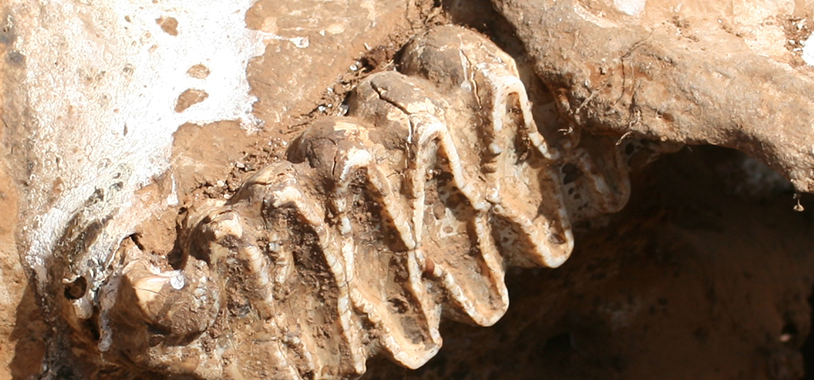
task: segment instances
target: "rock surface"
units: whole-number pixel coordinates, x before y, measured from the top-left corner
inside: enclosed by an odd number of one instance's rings
[[[809,123],[814,115],[814,70],[803,61],[803,51],[793,47],[805,44],[814,3],[789,1],[679,2],[674,1],[494,0],[493,4],[512,26],[534,64],[534,70],[552,91],[562,115],[595,133],[611,133],[693,144],[711,144],[738,149],[762,160],[788,177],[799,191],[814,192],[814,138]]]
[[[448,0],[436,5],[425,1],[261,1],[213,2],[212,8],[190,9],[181,2],[159,1],[139,7],[124,1],[102,5],[74,2],[46,8],[27,0],[4,3],[0,20],[0,83],[2,156],[0,160],[0,379],[67,378],[110,368],[84,368],[73,361],[68,331],[88,327],[71,315],[96,316],[93,303],[116,264],[109,265],[113,252],[139,249],[158,263],[175,260],[184,212],[195,205],[229,199],[249,177],[265,166],[282,160],[293,139],[317,117],[343,115],[346,96],[371,73],[393,70],[401,48],[413,37],[438,24],[463,24],[484,34],[515,59],[542,136],[557,148],[582,146],[596,162],[609,161],[617,149],[674,150],[670,142],[727,146],[757,157],[781,174],[771,171],[756,160],[732,152],[697,148],[663,160],[634,178],[632,202],[624,212],[611,217],[592,216],[576,226],[575,256],[558,270],[511,270],[505,275],[512,302],[505,319],[489,330],[449,322],[440,329],[446,340],[438,356],[415,373],[381,360],[368,363],[368,378],[536,378],[543,374],[559,378],[801,378],[805,360],[798,351],[809,332],[812,277],[811,212],[793,213],[792,191],[814,192],[814,138],[808,123],[812,119],[814,42],[805,45],[814,27],[814,7],[807,1],[684,2],[628,0]],[[166,326],[195,333],[202,327],[170,320]],[[656,156],[646,154],[626,163],[639,168]],[[578,190],[585,188],[585,176],[577,177]],[[254,374],[272,371],[259,363]],[[130,280],[144,280],[134,268]],[[804,195],[798,209],[809,205]]]

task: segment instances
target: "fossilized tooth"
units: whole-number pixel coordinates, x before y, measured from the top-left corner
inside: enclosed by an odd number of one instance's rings
[[[289,208],[300,214],[312,213],[317,216],[309,219],[311,228],[326,232],[319,236],[325,247],[312,253],[324,257],[337,281],[338,302],[341,326],[354,348],[350,351],[360,354],[354,359],[362,372],[369,345],[381,346],[395,359],[410,367],[416,367],[434,355],[440,345],[437,323],[429,323],[419,301],[423,297],[416,291],[423,291],[415,274],[419,273],[408,245],[415,246],[409,215],[404,208],[406,204],[390,187],[390,182],[382,171],[387,165],[377,163],[372,152],[386,153],[384,148],[373,143],[378,134],[352,119],[325,119],[318,122],[292,146],[291,156],[296,160],[299,156],[308,160],[290,171],[295,177],[285,178],[284,183],[297,183],[297,198],[329,199],[317,206],[307,203],[268,201],[267,215],[279,215]],[[281,249],[292,249],[289,230],[281,230],[276,233]],[[288,191],[292,186],[272,184],[272,188]],[[302,262],[301,254],[293,254],[294,262]],[[409,265],[414,268],[412,277],[407,275]],[[303,186],[302,178],[311,181]],[[372,325],[367,330],[360,325]],[[397,314],[392,308],[401,308]]]
[[[559,169],[550,168],[548,172],[540,175],[548,181],[561,181],[565,195],[558,202],[547,199],[541,201],[540,205],[549,207],[543,214],[552,215],[556,212],[567,212],[571,221],[583,221],[604,213],[616,212],[624,206],[629,198],[628,165],[613,139],[588,139],[587,143],[592,143],[605,146],[593,146],[587,150],[583,146],[563,151],[551,148],[537,131],[524,85],[520,80],[514,60],[490,41],[473,32],[462,32],[460,27],[441,26],[414,40],[406,47],[400,61],[399,70],[408,75],[422,76],[432,82],[445,93],[456,95],[450,99],[457,99],[479,116],[481,122],[492,123],[479,129],[489,142],[488,150],[479,151],[482,157],[493,160],[513,138],[535,147],[545,159],[545,166],[559,165]],[[516,160],[503,160],[507,164],[494,170],[495,175],[504,178],[531,178],[522,173],[522,164],[515,165]],[[508,122],[523,123],[517,136],[507,136],[502,125]],[[531,194],[545,193],[537,189],[531,189],[525,194],[514,194],[506,199],[531,199]],[[505,186],[517,192],[529,185],[516,183]],[[552,232],[550,238],[556,241],[565,239]],[[551,266],[551,263],[534,262],[533,264]],[[580,140],[577,134],[572,141],[577,145]],[[523,206],[515,205],[512,210],[523,210]],[[502,144],[495,141],[502,138],[508,140]]]
[[[209,338],[201,336],[213,326],[221,307],[221,280],[210,273],[209,267],[204,261],[192,258],[188,260],[182,270],[162,270],[152,265],[144,253],[132,246],[127,258],[129,262],[111,282],[116,288],[112,305],[102,304],[105,322],[99,347],[109,361],[153,369],[160,368],[162,373],[180,375],[194,374],[200,376],[207,374],[219,377],[221,372],[220,358],[202,354]]]
[[[547,160],[547,165],[556,160],[560,173],[545,173],[545,179],[560,180],[564,188],[564,199],[562,203],[547,201],[546,205],[557,207],[562,211],[566,210],[572,223],[588,220],[602,214],[617,212],[626,204],[630,195],[629,172],[631,167],[641,167],[662,154],[676,152],[683,144],[599,136],[582,139],[578,132],[569,131],[572,147],[550,147],[540,134],[526,131],[537,131],[524,85],[520,80],[515,61],[493,43],[474,32],[464,31],[458,26],[440,26],[415,39],[406,46],[399,62],[399,71],[407,75],[420,76],[430,81],[451,99],[476,112],[470,113],[492,123],[489,127],[481,127],[480,132],[486,135],[489,142],[500,137],[503,124],[513,117],[525,127],[518,130],[523,134],[517,137],[536,147]],[[492,143],[487,150],[479,152],[487,160],[501,151],[500,145]],[[514,166],[508,165],[494,171],[504,177],[518,169]],[[483,112],[492,113],[485,119]],[[550,209],[544,214],[551,215]]]
[[[248,269],[243,279],[244,287],[257,290],[247,293],[254,310],[269,310],[260,314],[260,318],[274,324],[285,339],[281,350],[284,359],[292,364],[300,374],[360,373],[364,371],[365,348],[357,343],[360,339],[356,334],[359,329],[349,301],[347,273],[343,265],[342,249],[334,228],[326,222],[324,187],[320,185],[319,174],[307,169],[307,164],[297,165],[284,163],[263,170],[246,184],[244,188],[232,199],[227,207],[246,221],[246,238],[236,246],[236,251],[257,249],[259,254],[255,260],[246,260]],[[267,295],[262,293],[263,289],[271,290]]]
[[[400,70],[407,74],[419,75],[434,83],[439,90],[454,95],[449,98],[464,102],[459,108],[468,109],[470,117],[468,122],[453,124],[466,127],[450,129],[460,142],[462,135],[474,135],[483,147],[473,150],[471,162],[477,162],[479,157],[485,169],[475,176],[486,176],[490,201],[494,203],[497,217],[515,224],[510,228],[503,228],[500,240],[510,247],[518,243],[530,246],[538,255],[513,255],[511,249],[505,255],[514,260],[513,265],[540,265],[556,267],[565,260],[573,247],[569,219],[560,187],[561,176],[554,166],[561,153],[552,150],[540,134],[531,113],[531,105],[513,59],[494,44],[476,33],[453,26],[443,26],[434,29],[407,45],[400,61]],[[528,203],[507,205],[502,202],[517,202],[518,199]],[[523,242],[523,236],[528,236],[531,240]]]
[[[577,223],[590,220],[604,214],[614,213],[620,210],[627,204],[631,190],[629,173],[646,165],[662,155],[675,152],[682,148],[684,144],[638,139],[628,139],[611,136],[591,136],[581,139],[578,147],[565,153],[560,168],[566,207],[572,222]]]
[[[482,129],[488,141],[494,140],[501,131],[506,118],[514,114],[522,115],[523,130],[537,132],[537,127],[531,113],[531,107],[524,85],[521,81],[514,59],[489,40],[474,32],[455,26],[448,25],[435,28],[419,38],[415,38],[406,46],[399,62],[399,71],[407,75],[423,77],[434,84],[443,94],[454,95],[448,97],[459,101],[493,125]],[[553,151],[538,132],[524,136],[549,160],[558,158],[560,153]],[[499,146],[489,144],[489,152],[495,155],[500,153]]]
[[[271,319],[295,344],[287,345],[286,358],[301,373],[361,373],[367,357],[380,349],[405,366],[416,368],[434,356],[442,343],[438,330],[442,314],[487,326],[497,321],[509,305],[504,282],[504,254],[518,263],[533,262],[558,266],[571,250],[572,239],[555,171],[547,163],[551,159],[535,145],[527,143],[537,132],[531,121],[501,115],[501,128],[486,145],[477,125],[494,128],[493,111],[474,116],[454,111],[432,83],[393,72],[372,75],[360,84],[349,107],[350,118],[326,118],[313,123],[288,151],[291,162],[274,165],[260,172],[217,214],[219,218],[241,221],[243,227],[215,226],[215,217],[197,228],[215,231],[215,246],[232,246],[230,255],[245,262],[241,287],[261,319]],[[493,174],[511,165],[522,165],[512,176],[502,177]],[[485,163],[480,157],[490,144],[500,149]],[[555,202],[553,216],[539,211],[544,202]],[[532,214],[522,212],[528,205],[513,202],[533,202]],[[330,351],[350,353],[344,359],[329,355]],[[271,297],[262,287],[282,290]],[[528,102],[524,92],[515,95],[518,102]],[[216,233],[223,228],[241,233]],[[472,124],[479,117],[488,122]],[[382,121],[375,126],[364,120]],[[537,198],[521,199],[531,193]]]
[[[382,353],[406,367],[419,368],[437,353],[443,343],[438,329],[443,317],[486,326],[493,324],[506,312],[509,302],[504,279],[507,266],[560,266],[574,248],[570,217],[584,218],[621,207],[629,194],[627,171],[633,153],[610,140],[591,140],[587,147],[561,151],[550,147],[538,130],[530,111],[530,103],[512,58],[475,32],[455,27],[439,27],[405,47],[399,66],[403,72],[380,72],[363,79],[348,100],[348,116],[316,119],[291,145],[285,161],[272,164],[251,177],[228,202],[205,205],[189,211],[177,244],[182,258],[176,270],[157,270],[145,253],[129,255],[117,284],[117,302],[108,312],[113,342],[103,350],[114,362],[137,365],[159,373],[212,379],[225,377],[332,378],[362,374],[368,357]]]

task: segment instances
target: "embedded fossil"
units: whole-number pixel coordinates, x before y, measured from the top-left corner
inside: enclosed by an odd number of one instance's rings
[[[574,245],[571,223],[620,209],[629,197],[628,169],[665,147],[646,142],[616,144],[615,140],[578,141],[577,136],[554,147],[545,140],[532,117],[531,106],[513,59],[488,40],[468,30],[446,25],[419,37],[404,48],[398,70],[373,74],[360,83],[348,101],[348,116],[318,119],[289,147],[288,160],[258,171],[228,202],[211,202],[190,211],[182,226],[178,244],[183,257],[173,267],[132,245],[122,247],[119,267],[98,293],[98,346],[104,364],[100,371],[118,376],[167,375],[207,379],[348,377],[364,373],[367,358],[382,353],[408,368],[418,368],[437,353],[443,343],[438,328],[443,317],[488,327],[504,315],[510,300],[503,280],[507,266],[559,266],[567,259]]]

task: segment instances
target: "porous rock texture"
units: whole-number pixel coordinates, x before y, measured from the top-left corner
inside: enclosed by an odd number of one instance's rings
[[[167,1],[150,5],[65,3],[51,8],[21,0],[4,4],[1,32],[3,165],[0,169],[0,306],[0,378],[113,378],[179,375],[200,378],[280,378],[353,376],[367,370],[366,378],[623,378],[738,378],[799,379],[805,366],[800,350],[810,330],[810,295],[813,275],[810,211],[801,212],[809,199],[793,200],[793,191],[812,192],[811,74],[805,45],[814,17],[807,2],[536,1],[348,2],[299,1],[215,2],[209,11]],[[407,317],[392,325],[417,333],[390,340],[373,315],[404,315],[412,307],[406,291],[389,294],[387,305],[354,301],[354,315],[339,323],[337,298],[337,279],[324,276],[348,256],[320,262],[318,253],[327,251],[311,233],[320,220],[278,212],[264,202],[293,194],[285,183],[266,178],[269,169],[299,163],[293,178],[303,178],[313,213],[342,211],[329,189],[336,173],[312,180],[328,156],[291,153],[322,139],[391,159],[412,154],[401,131],[374,144],[337,135],[382,121],[370,116],[337,129],[353,113],[370,104],[353,100],[368,85],[384,99],[374,82],[400,72],[413,78],[394,82],[425,89],[431,102],[464,101],[451,109],[477,121],[470,111],[501,98],[483,91],[491,82],[471,78],[476,100],[433,87],[456,76],[442,54],[417,59],[426,67],[410,68],[408,42],[442,23],[474,28],[517,62],[517,75],[530,100],[527,113],[519,92],[506,103],[510,129],[536,121],[540,138],[567,158],[555,165],[542,198],[555,200],[558,193],[611,201],[606,206],[578,213],[574,199],[563,200],[573,219],[573,257],[557,269],[507,269],[505,279],[512,304],[503,320],[490,329],[458,323],[491,324],[507,310],[503,293],[493,318],[465,304],[490,299],[451,292],[443,249],[424,262],[394,254],[426,282],[441,285],[428,304],[453,306],[433,310],[453,320],[422,336]],[[364,231],[357,222],[372,215],[362,206],[349,224],[354,237],[388,249],[387,225]],[[273,234],[298,236],[300,261],[287,265]],[[646,167],[654,157],[685,144],[715,144],[738,149],[770,165],[733,151],[694,146]],[[356,261],[358,288],[375,293],[377,276]],[[615,197],[596,197],[597,179],[618,180]],[[443,199],[446,209],[431,207],[420,219],[441,220],[456,208]],[[485,157],[506,150],[476,143],[459,147]],[[426,355],[400,355],[398,348],[431,341]],[[619,215],[602,215],[623,206],[629,195],[628,168],[634,169],[631,203]],[[469,56],[462,50],[461,67],[476,67],[491,58]],[[388,273],[377,280],[405,285],[410,273]],[[521,154],[497,167],[498,177],[526,158]],[[471,266],[472,273],[504,276],[488,264]],[[270,263],[276,277],[261,278],[252,273]],[[360,345],[329,345],[344,333]],[[448,162],[427,174],[449,176]],[[388,361],[416,367],[436,356],[415,373]],[[269,184],[283,192],[266,200]],[[261,299],[281,309],[264,310]],[[465,258],[479,262],[472,248]],[[445,123],[462,131],[465,123]]]
[[[522,42],[538,76],[551,90],[561,111],[579,125],[600,133],[626,134],[693,144],[711,144],[735,148],[763,160],[790,179],[799,191],[814,192],[814,136],[811,132],[810,121],[814,115],[814,71],[803,59],[805,40],[798,37],[808,29],[814,4],[807,2],[781,1],[686,1],[494,0],[493,4],[512,26]]]

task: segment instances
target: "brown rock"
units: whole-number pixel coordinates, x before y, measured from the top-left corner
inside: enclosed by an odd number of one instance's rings
[[[735,148],[761,159],[790,179],[798,191],[814,192],[814,137],[809,123],[814,117],[814,81],[810,67],[800,64],[800,60],[782,48],[780,54],[763,46],[767,42],[759,32],[762,24],[745,22],[730,11],[717,13],[723,5],[690,5],[673,12],[666,1],[648,1],[641,13],[631,16],[613,6],[610,1],[542,0],[493,0],[494,7],[515,27],[518,38],[522,41],[538,75],[553,92],[562,115],[571,118],[575,124],[597,133],[632,134],[639,137],[695,144],[712,144]],[[755,12],[772,12],[771,3],[757,3],[750,8]],[[797,16],[811,16],[811,4],[792,9]],[[750,33],[756,36],[750,39],[743,36]],[[777,47],[786,46],[783,39]]]

